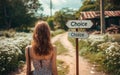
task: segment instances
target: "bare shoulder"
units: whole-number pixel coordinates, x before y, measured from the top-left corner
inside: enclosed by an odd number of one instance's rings
[[[31,49],[32,45],[27,45],[25,49],[25,50],[28,49],[29,46]]]
[[[57,45],[53,45],[54,49],[56,46]]]
[[[33,47],[31,45],[27,45],[25,48],[25,54],[29,52],[26,52],[29,50],[27,49]]]
[[[56,52],[57,47],[56,49],[56,45],[53,45],[53,48]]]
[[[53,52],[52,50],[53,54],[55,54],[57,53],[57,49],[56,45],[53,45]]]

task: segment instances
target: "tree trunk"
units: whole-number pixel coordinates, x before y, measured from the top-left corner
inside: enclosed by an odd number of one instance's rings
[[[7,27],[5,28],[9,29],[11,26],[11,21],[9,16],[7,12],[7,8],[5,4],[4,5],[3,9],[4,7],[3,11],[4,9],[4,18],[5,16],[4,21]]]

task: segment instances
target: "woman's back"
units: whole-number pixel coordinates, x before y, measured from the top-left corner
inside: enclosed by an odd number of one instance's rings
[[[33,74],[36,75],[52,75],[52,71],[53,67],[52,69],[53,65],[53,61],[55,61],[53,59],[54,55],[55,51],[54,53],[55,49],[55,47],[54,45],[54,50],[51,51],[49,55],[43,56],[36,55],[33,49],[32,50],[32,46],[28,46],[30,51],[29,50],[31,60],[33,64],[34,68],[34,70]]]
[[[29,65],[31,65],[31,61],[32,61],[35,69],[34,71],[34,75],[57,75],[57,71],[56,60],[56,48],[52,45],[50,37],[50,28],[48,24],[47,23],[47,22],[42,21],[38,21],[35,26],[35,28],[33,34],[33,39],[30,47],[29,45],[26,49],[26,51],[30,51],[28,52],[26,52],[26,56],[27,70],[27,75],[29,75],[31,70],[31,66]],[[30,56],[30,60],[29,58]]]
[[[33,73],[35,74],[33,75],[52,75],[52,64],[50,59],[45,59],[39,60],[33,59],[33,65],[35,69]]]

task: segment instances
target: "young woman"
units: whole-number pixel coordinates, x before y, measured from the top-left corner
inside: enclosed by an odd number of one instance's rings
[[[26,75],[30,75],[31,67],[31,60],[34,67],[33,75],[58,75],[57,73],[56,58],[56,47],[51,44],[50,35],[50,30],[49,26],[46,22],[42,21],[38,21],[35,25],[35,27],[33,35],[33,40],[31,45],[26,47],[25,54],[26,52],[26,59],[27,67],[27,71]]]

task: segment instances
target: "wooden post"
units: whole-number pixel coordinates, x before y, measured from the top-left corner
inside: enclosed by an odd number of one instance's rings
[[[81,38],[81,39],[84,38],[84,39],[88,37],[88,34],[85,32],[78,33],[78,30],[79,28],[89,28],[92,27],[93,23],[90,20],[71,20],[67,22],[66,26],[67,25],[67,27],[69,27],[69,28],[75,28],[75,32],[70,32],[68,34],[69,37],[77,38],[75,40],[76,41],[76,75],[79,75],[79,43],[78,42],[79,42],[78,38]],[[87,24],[84,26],[83,25],[80,26],[80,24]],[[79,36],[83,34],[83,36]],[[71,33],[73,33],[71,34]],[[81,34],[79,35],[79,34]],[[77,19],[77,18],[76,18]],[[79,24],[79,25],[78,24]],[[82,30],[83,30],[83,29]]]
[[[76,75],[79,75],[79,57],[78,44],[78,38],[76,38]],[[78,32],[78,29],[76,29],[76,32]]]
[[[104,34],[105,32],[105,22],[104,9],[104,0],[100,0],[100,15],[101,27],[101,34]]]

